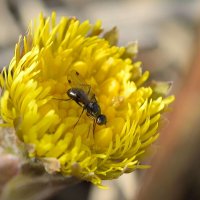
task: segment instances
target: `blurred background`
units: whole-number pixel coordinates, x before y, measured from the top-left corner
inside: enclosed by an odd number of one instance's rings
[[[137,171],[129,175],[125,175],[114,181],[106,181],[105,185],[109,186],[109,190],[101,190],[92,186],[88,183],[82,183],[66,189],[50,199],[51,200],[77,199],[84,200],[159,200],[200,199],[200,122],[200,23],[200,0],[0,0],[0,66],[3,67],[8,65],[13,55],[14,47],[20,34],[25,34],[29,21],[35,18],[41,11],[46,15],[50,15],[51,11],[56,11],[58,17],[63,16],[75,16],[82,21],[88,19],[93,22],[100,18],[103,23],[103,27],[108,30],[115,26],[119,28],[120,40],[119,45],[125,45],[132,41],[138,41],[139,45],[139,53],[137,59],[143,61],[143,69],[151,71],[151,79],[162,81],[173,81],[173,87],[171,93],[176,95],[176,100],[173,104],[171,111],[165,115],[165,125],[160,130],[161,136],[158,142],[154,145],[152,158],[144,162],[152,165],[151,169],[144,171]]]

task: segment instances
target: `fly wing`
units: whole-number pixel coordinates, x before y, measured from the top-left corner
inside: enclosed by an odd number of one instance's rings
[[[68,81],[71,87],[74,88],[78,88],[84,91],[87,96],[88,94],[88,98],[92,100],[94,97],[95,99],[95,96],[93,92],[91,90],[91,86],[85,82],[84,78],[79,74],[80,73],[74,70],[71,70],[68,74]]]

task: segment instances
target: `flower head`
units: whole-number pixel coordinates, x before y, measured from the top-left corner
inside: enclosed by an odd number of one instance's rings
[[[4,125],[12,127],[20,140],[25,144],[28,157],[40,160],[44,163],[47,169],[51,168],[64,175],[72,175],[84,180],[88,180],[97,185],[101,185],[101,179],[114,179],[121,175],[143,167],[140,163],[141,157],[149,146],[158,138],[158,127],[161,114],[173,100],[173,97],[153,97],[153,88],[142,85],[149,77],[149,72],[142,73],[140,62],[132,62],[128,48],[116,46],[114,40],[110,41],[112,31],[104,36],[100,35],[102,31],[100,20],[93,25],[86,21],[81,23],[75,18],[63,17],[57,24],[54,12],[51,17],[45,18],[41,15],[39,21],[39,25],[35,23],[34,27],[30,27],[28,34],[17,43],[14,56],[8,68],[3,70],[0,78],[2,91],[2,96],[0,101],[1,115]],[[75,87],[68,82],[71,71],[75,71],[80,74],[79,83],[80,87],[88,99],[92,101],[89,95],[94,93],[96,101],[108,122],[104,125],[96,125],[94,130],[95,117],[88,116],[87,109],[82,108],[75,100],[69,98],[66,92]],[[51,160],[56,161],[57,166],[53,168]],[[91,92],[86,93],[85,87],[91,88]],[[72,81],[76,82],[76,77],[72,75]]]

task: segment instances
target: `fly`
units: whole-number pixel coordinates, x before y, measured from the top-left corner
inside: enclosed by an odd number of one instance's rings
[[[74,126],[75,127],[79,121],[84,111],[86,111],[86,114],[90,117],[94,119],[93,130],[94,132],[95,126],[96,124],[101,125],[102,125],[106,124],[107,120],[106,116],[105,115],[101,113],[101,109],[95,97],[95,93],[94,95],[91,90],[91,86],[86,83],[85,82],[78,72],[74,70],[72,70],[68,75],[68,81],[71,87],[67,92],[67,94],[71,100],[74,100],[77,104],[83,108],[80,116],[78,120]]]

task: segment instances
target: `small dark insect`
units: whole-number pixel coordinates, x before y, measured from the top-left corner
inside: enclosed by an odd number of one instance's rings
[[[81,106],[83,109],[80,116],[78,120],[74,126],[78,123],[84,111],[86,111],[86,114],[90,117],[94,119],[93,130],[94,132],[95,126],[96,124],[101,125],[102,125],[106,124],[107,120],[106,116],[101,113],[101,109],[95,97],[95,95],[91,90],[91,86],[87,84],[77,71],[73,70],[68,74],[68,81],[71,87],[67,92],[67,96],[68,95],[70,99],[74,100],[77,104]]]

